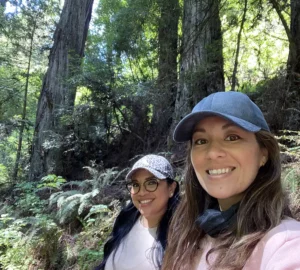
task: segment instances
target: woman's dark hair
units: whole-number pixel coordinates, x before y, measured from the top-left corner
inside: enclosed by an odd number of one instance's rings
[[[102,261],[100,265],[93,270],[104,270],[107,260],[112,253],[113,255],[113,260],[116,252],[125,236],[129,233],[136,222],[140,216],[140,213],[131,201],[126,207],[122,209],[116,219],[111,233],[109,238],[104,246],[104,256]],[[153,262],[159,270],[161,268],[164,251],[167,245],[167,237],[169,224],[172,216],[176,208],[179,201],[179,186],[178,182],[174,191],[174,195],[168,200],[168,204],[167,209],[159,223],[157,229],[156,238],[156,242],[153,248]],[[170,186],[175,180],[168,178],[166,180]]]

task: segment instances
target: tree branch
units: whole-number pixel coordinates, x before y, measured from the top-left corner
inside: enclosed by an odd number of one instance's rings
[[[232,91],[235,91],[236,83],[236,79],[238,63],[238,60],[240,48],[241,36],[244,26],[244,24],[246,20],[246,15],[248,7],[247,8],[248,2],[249,1],[245,0],[244,6],[243,15],[239,32],[238,34],[237,43],[236,53],[234,67],[232,78]]]
[[[293,41],[293,40],[290,29],[287,22],[284,17],[282,13],[280,12],[283,10],[281,10],[277,1],[278,0],[269,0],[270,2],[273,6],[273,7],[276,11],[283,25],[289,41],[291,44]]]

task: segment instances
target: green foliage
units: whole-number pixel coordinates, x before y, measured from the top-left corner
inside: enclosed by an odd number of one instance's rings
[[[15,206],[18,212],[21,216],[41,214],[44,210],[47,203],[46,201],[40,200],[40,199],[35,193],[36,188],[37,190],[37,183],[35,182],[23,182],[25,183],[20,183],[15,186],[14,192],[17,194],[16,199]]]
[[[289,166],[289,168],[286,168],[285,171],[284,181],[287,185],[292,194],[296,194],[299,192],[300,188],[300,168],[297,166]]]
[[[89,226],[93,224],[98,220],[98,221],[100,220],[95,217],[98,216],[102,218],[103,218],[103,214],[107,214],[109,211],[108,207],[105,205],[99,204],[101,205],[93,205],[90,209],[89,213],[85,216],[84,221],[86,222],[87,226]],[[97,225],[99,225],[98,223]]]
[[[19,136],[19,130],[21,126],[25,128],[22,135],[22,142],[23,146],[18,160],[19,170],[15,171],[20,175],[19,181],[26,175],[29,157],[29,153],[33,132],[33,122],[35,121],[36,107],[39,91],[42,84],[42,76],[45,71],[48,59],[47,58],[48,50],[44,50],[52,43],[50,32],[56,18],[58,10],[58,1],[33,0],[25,3],[24,1],[10,1],[9,4],[14,11],[3,17],[1,21],[0,42],[0,125],[7,131],[3,139],[0,133],[0,141],[4,144],[0,146],[0,163],[6,167],[5,181],[8,181],[14,169]],[[26,98],[26,108],[22,106]],[[25,88],[28,94],[25,97]]]
[[[248,7],[246,15],[246,20],[242,34],[239,60],[238,73],[239,91],[245,88],[248,90],[256,86],[260,81],[275,77],[281,68],[286,65],[288,54],[288,42],[284,28],[278,17],[276,11],[272,9],[268,1],[248,1]],[[238,33],[240,26],[244,8],[244,1],[225,1],[221,11],[221,15],[223,34],[223,41],[224,69],[226,81],[226,89],[230,90],[230,85],[234,64]]]
[[[0,218],[0,223],[2,228],[0,230],[0,263],[4,269],[18,269],[22,270],[28,269],[29,263],[31,258],[28,259],[27,248],[27,240],[24,233],[21,232],[26,223],[18,220],[16,220],[7,227],[3,225],[8,221],[8,217],[6,216]],[[13,220],[13,218],[9,218]]]
[[[78,194],[82,194],[81,191],[75,190],[69,190],[71,191],[62,192],[64,191],[57,192],[52,194],[49,199],[49,206],[52,207],[54,205],[58,204],[60,205],[61,203],[66,197],[71,196]]]
[[[66,197],[61,197],[58,201],[58,205],[59,211],[57,212],[57,216],[60,224],[66,224],[71,222],[78,214],[78,209],[81,203],[82,194],[75,194],[75,195],[65,198]]]
[[[69,196],[65,196],[67,192],[61,193],[57,196],[56,196],[55,200],[51,197],[50,200],[53,205],[53,201],[57,200],[57,204],[58,208],[57,217],[59,221],[60,224],[67,224],[69,223],[76,218],[81,216],[84,214],[88,213],[91,208],[93,207],[93,203],[92,201],[99,193],[99,191],[100,190],[96,189],[91,192],[89,192],[85,194],[79,194],[79,193]]]
[[[102,250],[100,251],[88,249],[85,248],[81,250],[77,256],[78,256],[78,264],[81,270],[90,270],[91,268],[91,262],[99,262],[100,260],[103,256],[103,252]],[[96,266],[95,264],[94,266]]]
[[[115,167],[107,169],[104,172],[100,173],[99,172],[99,171],[94,168],[86,166],[87,167],[83,167],[88,170],[94,180],[95,185],[93,186],[96,188],[100,189],[105,186],[113,184],[118,177],[127,170],[127,168],[119,172],[117,168]]]
[[[49,261],[53,264],[57,255],[60,232],[56,224],[51,221],[48,216],[41,216],[18,219],[12,217],[8,215],[2,215],[0,219],[0,263],[3,269],[18,269],[22,270],[29,269],[29,266],[33,264],[42,258],[46,265]]]
[[[49,187],[60,188],[60,186],[64,183],[66,183],[66,181],[63,177],[54,175],[55,174],[49,174],[51,175],[44,176],[41,180],[42,183],[37,185],[38,188],[45,187]]]

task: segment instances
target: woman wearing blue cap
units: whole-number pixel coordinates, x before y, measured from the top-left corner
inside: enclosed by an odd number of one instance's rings
[[[104,247],[104,257],[102,263],[95,269],[100,270],[149,270],[160,269],[163,255],[166,245],[167,233],[170,219],[179,201],[179,188],[178,184],[174,179],[173,169],[169,162],[164,157],[156,155],[146,155],[135,163],[126,177],[127,182],[126,186],[131,196],[131,202],[121,211],[116,220],[110,237]]]
[[[174,133],[174,139],[178,142],[189,141],[189,152],[187,158],[187,168],[185,176],[185,193],[174,215],[170,226],[168,240],[169,245],[166,251],[163,266],[164,270],[184,269],[189,270],[221,269],[276,270],[290,270],[300,269],[300,223],[291,218],[291,214],[281,182],[281,170],[279,146],[276,140],[272,135],[261,111],[246,95],[238,92],[219,92],[210,95],[198,103],[190,114],[185,117],[177,126]]]

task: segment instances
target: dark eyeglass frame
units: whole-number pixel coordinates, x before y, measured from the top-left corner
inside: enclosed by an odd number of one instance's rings
[[[151,192],[155,192],[157,189],[161,180],[162,179],[159,179],[155,177],[148,179],[142,184],[144,187],[146,191]],[[131,193],[129,194],[135,195],[139,193],[141,189],[141,184],[137,182],[131,182],[133,181],[126,183],[126,186],[127,190]],[[146,184],[146,183],[150,181],[155,181],[156,183],[156,188],[153,190],[148,190]],[[132,186],[133,184],[137,184],[139,187],[137,192],[132,192]]]

